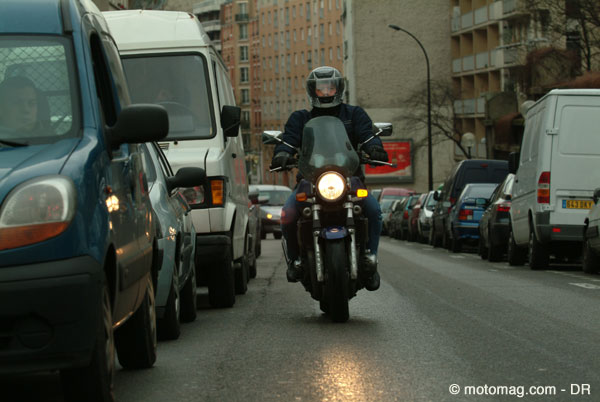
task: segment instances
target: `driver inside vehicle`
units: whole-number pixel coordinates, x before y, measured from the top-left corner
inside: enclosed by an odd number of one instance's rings
[[[6,78],[0,85],[0,128],[6,131],[24,133],[34,133],[49,129],[49,124],[44,124],[44,120],[42,116],[44,109],[42,96],[30,79],[20,76]]]

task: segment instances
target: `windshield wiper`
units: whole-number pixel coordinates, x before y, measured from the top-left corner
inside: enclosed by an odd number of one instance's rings
[[[20,147],[27,146],[30,144],[26,143],[17,142],[5,140],[0,139],[0,144],[9,146],[14,147]]]

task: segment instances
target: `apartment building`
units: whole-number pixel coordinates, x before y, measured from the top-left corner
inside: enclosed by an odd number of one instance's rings
[[[447,0],[344,0],[344,69],[348,82],[347,94],[349,103],[362,106],[374,121],[394,123],[393,137],[384,139],[384,145],[393,162],[397,163],[397,168],[384,168],[372,169],[366,166],[366,178],[368,187],[399,186],[412,188],[419,192],[429,190],[429,168],[427,124],[422,124],[420,129],[406,129],[403,116],[415,112],[406,106],[409,97],[418,92],[426,93],[427,85],[427,64],[425,56],[417,41],[404,32],[394,30],[387,26],[393,24],[411,33],[422,45],[429,59],[431,81],[446,82],[451,86],[451,55],[448,43],[450,35],[449,4]],[[443,182],[452,166],[456,162],[451,141],[437,135],[432,135],[432,180],[434,188]],[[426,114],[427,106],[425,97],[421,108]]]
[[[193,5],[192,11],[198,18],[207,34],[213,43],[213,44],[219,53],[221,50],[221,6],[228,0],[203,0]]]
[[[310,109],[305,87],[305,80],[311,70],[319,66],[326,65],[332,66],[343,72],[342,34],[341,17],[343,9],[342,0],[258,0],[257,16],[260,41],[258,50],[260,71],[260,92],[257,92],[260,101],[262,114],[261,124],[263,129],[282,130],[290,114],[296,109]],[[261,163],[264,169],[263,182],[290,185],[295,185],[295,178],[290,175],[269,173],[268,169],[272,156],[273,146],[263,148]]]
[[[260,134],[262,130],[261,124],[260,79],[259,31],[257,13],[257,0],[229,0],[221,7],[221,35],[222,57],[228,69],[235,93],[237,103],[242,109],[241,125],[243,142],[246,155],[246,166],[250,183],[260,183],[262,179],[262,167],[260,162],[261,148]]]

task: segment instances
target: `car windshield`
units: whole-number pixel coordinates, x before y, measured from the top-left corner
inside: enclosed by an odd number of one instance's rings
[[[267,191],[261,190],[259,193],[259,198],[268,200],[264,205],[277,206],[281,206],[285,204],[285,202],[292,192],[291,190],[271,190]]]
[[[79,94],[74,83],[76,76],[71,43],[67,38],[34,36],[1,36],[0,41],[0,139],[4,145],[19,144],[37,144],[54,142],[69,136],[79,135]]]
[[[133,103],[154,103],[164,106],[169,115],[169,133],[166,140],[197,139],[209,138],[215,136],[215,127],[207,84],[206,63],[204,57],[198,54],[151,56],[125,58],[123,62]]]
[[[433,195],[429,195],[427,199],[426,206],[424,207],[428,210],[433,211],[437,202],[434,198]]]
[[[382,212],[386,212],[389,211],[392,205],[397,199],[395,198],[387,198],[386,196],[386,198],[382,200],[380,204]],[[399,198],[400,199],[403,197]]]

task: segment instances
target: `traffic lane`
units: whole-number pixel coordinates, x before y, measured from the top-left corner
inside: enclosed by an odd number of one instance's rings
[[[163,401],[170,397],[176,401],[219,400],[237,401],[248,400],[342,400],[346,401],[453,400],[447,389],[452,381],[469,379],[470,368],[452,354],[452,345],[446,343],[443,332],[434,326],[400,293],[385,281],[377,292],[361,291],[350,303],[350,321],[344,324],[333,323],[319,309],[318,302],[312,300],[300,284],[289,284],[285,278],[285,268],[280,241],[263,241],[263,253],[259,260],[257,279],[250,282],[248,293],[238,298],[233,309],[203,310],[196,322],[186,326],[179,341],[160,343],[159,358],[154,368],[145,372],[119,371],[117,378],[117,394],[125,401]]]
[[[453,346],[455,356],[471,368],[469,383],[474,385],[493,384],[553,385],[568,388],[570,384],[591,383],[596,394],[590,398],[597,401],[600,394],[600,363],[597,357],[600,351],[600,292],[569,285],[570,278],[550,272],[533,272],[525,268],[501,270],[489,268],[490,263],[463,255],[463,259],[451,258],[453,254],[443,250],[417,244],[386,239],[381,241],[379,254],[382,277],[401,293],[431,322],[444,333],[444,339]],[[556,398],[570,398],[566,394],[559,392]]]

